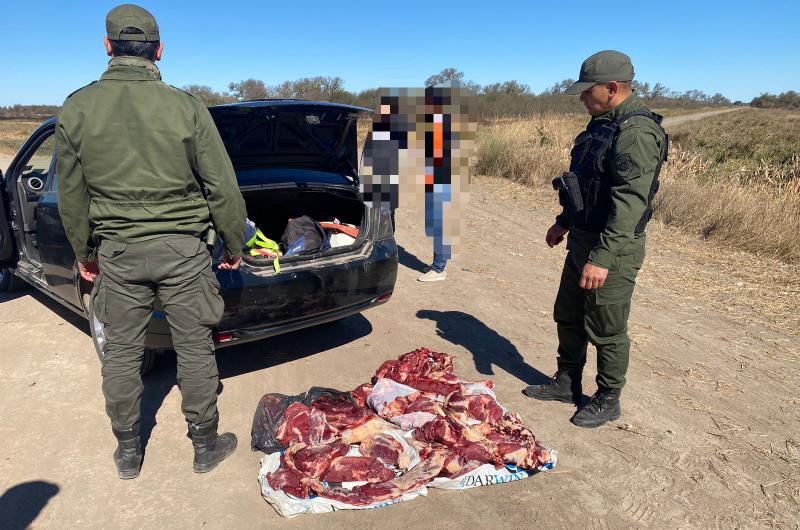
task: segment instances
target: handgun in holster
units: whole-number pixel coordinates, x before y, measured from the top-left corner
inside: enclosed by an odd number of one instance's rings
[[[581,213],[584,209],[584,204],[577,175],[573,172],[566,172],[559,176],[553,179],[552,184],[554,189],[558,191],[563,205],[572,213]]]
[[[205,234],[205,241],[206,245],[210,248],[214,248],[217,239],[215,230],[213,226],[209,226],[209,227]]]

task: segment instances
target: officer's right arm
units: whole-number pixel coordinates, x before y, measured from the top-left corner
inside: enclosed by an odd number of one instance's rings
[[[78,260],[86,261],[93,259],[95,250],[91,245],[91,228],[89,222],[89,209],[90,201],[81,164],[76,152],[67,134],[63,124],[59,118],[55,133],[57,158],[56,173],[58,180],[58,209],[68,239]]]
[[[206,107],[198,102],[197,106],[196,156],[197,170],[204,184],[209,191],[207,199],[215,229],[222,239],[227,252],[233,259],[241,256],[242,252],[245,224],[247,214],[244,200],[240,192],[233,167],[218,131]]]

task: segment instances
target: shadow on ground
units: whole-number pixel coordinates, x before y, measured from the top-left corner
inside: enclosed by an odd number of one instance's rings
[[[420,310],[416,314],[417,318],[435,321],[437,325],[437,335],[454,344],[462,346],[472,354],[476,370],[483,375],[494,375],[493,367],[497,367],[507,372],[527,385],[546,383],[550,378],[535,368],[527,364],[515,346],[507,339],[470,314],[459,311]]]
[[[219,394],[224,390],[224,379],[260,370],[336,348],[370,334],[373,326],[363,315],[357,314],[334,322],[281,335],[248,344],[220,349],[217,356],[220,379]],[[175,352],[169,352],[160,355],[154,370],[143,377],[144,388],[141,405],[140,435],[145,446],[156,424],[156,415],[166,397],[176,383],[177,370]],[[54,313],[90,337],[89,321],[37,290],[29,288],[17,292],[0,294],[0,303],[24,296],[31,296]]]
[[[10,301],[32,294],[33,291],[29,289],[23,289],[15,291],[9,292],[4,292],[0,293],[0,304],[5,302]]]
[[[410,253],[402,246],[398,245],[398,260],[400,264],[412,270],[419,272],[423,272],[429,265]]]
[[[32,287],[27,287],[18,291],[0,294],[0,303],[12,300],[26,296],[30,296],[61,318],[69,323],[90,337],[90,330],[87,319],[64,306],[43,293]]]
[[[257,372],[283,363],[289,362],[339,347],[370,334],[373,326],[363,315],[357,314],[332,323],[296,331],[252,343],[220,349],[216,355],[220,378],[219,394],[224,391],[224,380],[246,373]],[[176,383],[177,369],[176,357],[174,351],[160,355],[154,371],[143,377],[144,389],[141,406],[140,434],[145,446],[156,424],[156,415],[166,397]]]
[[[0,499],[0,528],[7,530],[22,530],[30,527],[32,523],[48,503],[51,498],[58,494],[60,489],[57,485],[43,481],[33,481],[16,485],[5,491]]]

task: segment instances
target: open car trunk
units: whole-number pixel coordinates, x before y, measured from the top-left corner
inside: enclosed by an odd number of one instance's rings
[[[358,192],[356,121],[359,114],[369,109],[333,103],[292,100],[265,100],[213,107],[210,110],[235,169],[239,185],[246,202],[248,216],[267,238],[279,243],[290,219],[306,215],[318,222],[335,221],[361,228],[355,241],[340,237],[334,238],[331,249],[309,254],[282,256],[280,263],[313,259],[320,256],[341,253],[360,247],[368,231],[364,205]],[[252,256],[245,252],[245,260],[251,264],[272,265],[273,259],[265,256]]]
[[[353,225],[359,228],[358,238],[350,245],[337,246],[310,254],[286,256],[280,258],[280,263],[290,263],[294,261],[308,260],[324,256],[346,252],[360,247],[366,236],[362,227],[365,223],[365,207],[355,189],[316,187],[300,187],[293,185],[285,187],[279,186],[264,189],[243,191],[249,219],[254,222],[265,236],[279,243],[290,219],[306,215],[319,222],[332,222],[337,219],[339,223]],[[273,259],[261,256],[254,257],[245,252],[244,260],[252,265],[272,265]]]

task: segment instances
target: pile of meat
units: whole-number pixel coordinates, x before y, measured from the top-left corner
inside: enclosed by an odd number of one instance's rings
[[[455,479],[486,464],[501,468],[508,464],[533,471],[550,462],[550,452],[537,442],[532,432],[523,425],[520,417],[497,403],[491,381],[470,382],[462,380],[453,373],[452,356],[422,348],[385,362],[375,373],[374,384],[363,384],[351,392],[322,395],[310,404],[295,402],[286,407],[274,433],[274,438],[284,447],[279,468],[265,476],[271,488],[298,498],[322,497],[356,506],[364,506],[397,498],[439,477]],[[268,394],[258,406],[268,408],[277,404]]]

